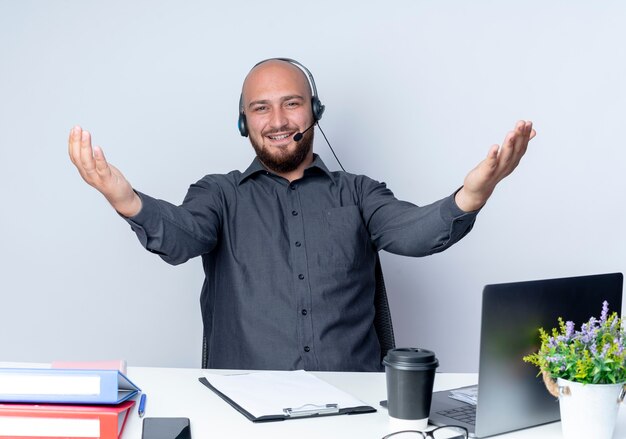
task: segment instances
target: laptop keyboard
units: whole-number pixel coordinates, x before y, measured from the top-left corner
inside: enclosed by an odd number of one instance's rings
[[[437,414],[451,418],[458,421],[466,423],[471,425],[475,425],[476,413],[476,407],[472,405],[466,405],[468,406],[461,407],[454,409],[448,410],[444,410],[437,412]]]

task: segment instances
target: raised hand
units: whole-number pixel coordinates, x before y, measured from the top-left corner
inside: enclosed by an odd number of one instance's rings
[[[119,170],[107,162],[101,148],[97,146],[92,148],[90,133],[76,125],[70,132],[68,144],[70,158],[84,180],[90,185],[102,193],[112,206],[122,215],[128,217],[136,215],[141,209],[141,200],[135,192],[130,184]]]
[[[456,194],[455,201],[460,208],[467,212],[476,210],[482,207],[486,202],[499,182],[511,173],[518,165],[527,148],[529,142],[536,134],[531,121],[518,121],[514,129],[508,133],[503,142],[501,147],[497,144],[492,146],[486,158],[475,167],[466,177],[462,189]]]

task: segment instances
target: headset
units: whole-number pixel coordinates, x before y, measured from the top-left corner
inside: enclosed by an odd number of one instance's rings
[[[261,61],[254,65],[253,69],[259,65],[272,60],[285,61],[297,67],[306,75],[312,92],[311,103],[313,117],[314,121],[312,126],[316,124],[321,119],[325,109],[325,107],[321,102],[318,96],[314,79],[312,73],[303,65],[294,59],[286,58],[270,58]],[[244,112],[243,93],[241,93],[239,101],[239,110],[238,127],[240,134],[244,137],[248,137],[249,132],[247,126],[246,116]]]

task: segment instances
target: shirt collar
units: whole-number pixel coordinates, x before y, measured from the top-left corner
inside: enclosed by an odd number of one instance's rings
[[[240,185],[249,178],[256,175],[260,173],[271,173],[271,171],[268,171],[261,162],[256,156],[252,162],[246,170],[241,176],[239,183]],[[327,175],[330,179],[330,180],[334,182],[334,178],[332,174],[328,169],[322,160],[317,154],[313,154],[314,159],[312,163],[306,168],[304,172],[304,176],[320,171]]]

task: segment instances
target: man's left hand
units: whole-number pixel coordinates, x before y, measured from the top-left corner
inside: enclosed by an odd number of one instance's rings
[[[513,131],[507,134],[501,147],[497,144],[492,146],[486,158],[475,167],[465,178],[464,185],[457,193],[455,197],[456,204],[464,211],[468,212],[480,209],[487,201],[498,183],[512,172],[518,165],[527,148],[529,141],[536,135],[536,131],[532,128],[532,121],[518,121]]]

